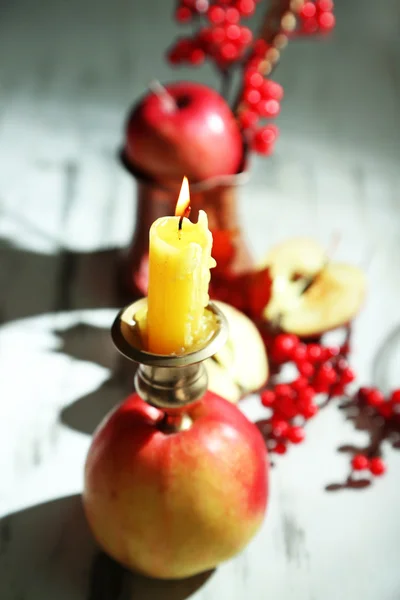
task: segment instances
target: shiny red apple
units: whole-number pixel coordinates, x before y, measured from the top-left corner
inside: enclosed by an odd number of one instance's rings
[[[169,434],[161,426],[163,412],[145,403],[135,394],[131,396],[112,413],[98,428],[88,454],[85,471],[84,506],[89,523],[98,542],[109,555],[129,568],[153,577],[165,578],[183,578],[212,568],[242,550],[261,526],[266,506],[268,487],[268,466],[265,445],[257,428],[233,404],[208,391],[203,399],[187,410],[193,424],[189,429]]]
[[[192,182],[204,180],[218,176],[235,174],[240,169],[243,157],[243,142],[239,127],[229,106],[217,92],[202,84],[191,82],[175,82],[149,92],[134,108],[128,119],[126,135],[125,159],[132,167],[143,171],[153,179],[179,181],[185,174]]]

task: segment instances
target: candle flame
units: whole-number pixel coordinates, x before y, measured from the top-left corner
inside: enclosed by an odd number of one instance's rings
[[[175,216],[183,218],[183,217],[188,215],[190,204],[190,198],[189,185],[187,177],[184,177],[183,179],[181,188],[176,206],[175,212]]]

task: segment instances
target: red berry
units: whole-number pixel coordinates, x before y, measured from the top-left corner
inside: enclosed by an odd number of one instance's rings
[[[239,22],[240,20],[240,14],[237,8],[231,7],[230,7],[226,9],[225,14],[225,20],[227,23],[231,23],[235,24]]]
[[[221,7],[217,5],[213,5],[209,8],[208,13],[208,18],[211,23],[216,24],[220,24],[224,22],[225,18],[225,10]]]
[[[238,10],[240,14],[246,17],[250,16],[254,13],[255,9],[255,4],[254,0],[239,0],[236,5]]]
[[[316,394],[316,391],[310,385],[299,391],[298,394],[299,401],[307,405],[311,403],[314,398]]]
[[[205,59],[205,53],[202,49],[198,48],[196,48],[192,50],[192,51],[189,55],[189,62],[193,65],[199,65],[203,63]]]
[[[255,41],[253,49],[254,53],[256,57],[264,58],[267,52],[270,47],[265,40],[261,39],[259,39]]]
[[[273,144],[276,140],[277,136],[277,132],[274,127],[273,129],[268,125],[261,128],[256,132],[255,137],[259,139],[259,141],[269,145]]]
[[[212,42],[216,44],[219,44],[226,40],[226,32],[224,27],[218,26],[220,27],[215,27],[211,30]]]
[[[334,28],[336,20],[333,14],[329,12],[322,12],[318,17],[318,22],[319,26],[322,30],[326,32],[330,31]]]
[[[313,17],[316,15],[316,7],[314,3],[312,2],[305,2],[302,7],[299,13],[301,17],[305,19]]]
[[[379,476],[383,475],[386,471],[386,466],[383,460],[379,457],[375,457],[370,459],[369,464],[369,469],[371,473],[375,476]]]
[[[303,23],[301,29],[301,30],[304,34],[309,35],[315,33],[318,29],[318,22],[316,18],[307,18]]]
[[[208,0],[195,0],[195,10],[200,14],[202,14],[207,12],[209,7],[209,3]]]
[[[329,392],[332,397],[335,397],[344,395],[345,391],[345,386],[340,383],[336,383],[338,384],[334,384],[330,389]]]
[[[294,361],[297,365],[305,360],[307,356],[307,348],[305,344],[303,343],[299,343],[296,347],[293,354],[293,359]]]
[[[256,89],[251,89],[249,88],[244,91],[243,97],[245,101],[248,105],[253,107],[257,105],[259,103],[261,96],[260,92]]]
[[[220,53],[222,58],[227,61],[232,61],[238,58],[239,54],[239,52],[236,46],[231,42],[226,42],[228,43],[223,43],[221,46]]]
[[[356,376],[353,370],[348,366],[341,372],[340,377],[340,379],[341,383],[346,384],[353,382],[355,380]]]
[[[256,125],[259,119],[259,115],[254,111],[250,110],[243,110],[240,115],[239,117],[240,123],[243,129],[250,129]]]
[[[245,86],[251,88],[259,88],[263,85],[264,79],[263,75],[259,72],[255,70],[247,70],[245,74],[244,80],[245,82]]]
[[[284,91],[282,86],[276,82],[268,79],[265,79],[261,88],[261,92],[264,98],[268,99],[272,99],[278,101],[282,100],[284,95]]]
[[[274,404],[276,397],[275,398],[275,393],[271,390],[264,390],[261,394],[261,401],[262,405],[269,408],[270,407]]]
[[[291,419],[298,415],[298,411],[297,407],[292,398],[288,397],[280,397],[277,401],[276,410],[286,419]]]
[[[369,462],[368,457],[362,454],[358,454],[353,457],[353,458],[351,462],[352,468],[357,471],[359,471],[364,470],[369,468]]]
[[[313,417],[318,413],[319,409],[319,407],[315,404],[311,403],[307,405],[306,405],[301,409],[301,413],[302,415],[305,419],[309,419]]]
[[[292,334],[279,334],[275,339],[272,346],[272,350],[271,354],[272,358],[275,362],[279,363],[291,360],[299,344],[299,340],[298,337]]]
[[[315,369],[313,365],[309,362],[305,361],[298,363],[297,366],[299,373],[305,377],[310,378],[314,375]]]
[[[325,347],[324,349],[323,356],[323,360],[326,361],[339,355],[340,353],[340,348],[337,346],[334,346],[330,347]]]
[[[177,64],[179,64],[182,60],[182,59],[179,54],[179,53],[175,52],[177,51],[173,48],[169,50],[167,54],[167,59],[172,65]]]
[[[295,426],[296,427],[290,427],[287,432],[287,436],[288,440],[294,444],[296,444],[300,443],[304,440],[305,436],[304,428]]]
[[[361,386],[358,391],[358,395],[360,399],[366,402],[367,401],[367,397],[372,388],[364,386]]]
[[[193,15],[192,10],[186,6],[181,6],[176,9],[175,15],[175,19],[179,22],[187,22],[191,20]]]
[[[278,116],[280,111],[280,107],[279,102],[273,99],[267,99],[269,100],[262,99],[257,105],[257,110],[260,115],[266,118],[274,118]]]
[[[399,389],[392,391],[391,400],[390,400],[394,405],[400,404],[400,389]]]
[[[213,29],[209,27],[204,27],[199,30],[197,37],[197,43],[201,45],[203,49],[208,50],[210,45],[214,40],[213,39]]]
[[[316,7],[318,11],[323,12],[332,12],[334,5],[333,0],[318,0],[316,4]]]
[[[173,64],[176,64],[183,61],[187,59],[189,55],[193,48],[193,44],[191,39],[185,38],[180,38],[176,43],[169,51],[168,56],[169,61]]]
[[[383,403],[377,407],[377,409],[380,415],[387,419],[391,418],[393,415],[393,405],[389,402],[385,402]]]
[[[287,448],[286,444],[282,443],[277,443],[273,450],[275,453],[283,455],[284,454],[287,452]]]
[[[365,397],[366,402],[371,406],[376,407],[378,407],[384,403],[385,401],[384,395],[379,390],[375,388],[371,388],[366,392]]]
[[[307,360],[314,364],[321,361],[323,359],[323,355],[324,349],[318,344],[309,344],[307,347]]]
[[[276,396],[281,397],[292,397],[294,396],[294,392],[289,384],[281,383],[282,384],[277,384],[274,389]]]
[[[300,376],[291,383],[292,388],[296,391],[299,392],[304,389],[307,388],[308,384],[308,382],[306,378]]]
[[[330,386],[327,382],[319,380],[317,378],[313,380],[313,385],[317,393],[328,393],[330,390]]]
[[[250,28],[245,27],[241,27],[240,30],[240,42],[243,46],[247,46],[252,42],[253,38],[253,33]]]
[[[226,27],[226,39],[230,40],[231,41],[235,41],[239,39],[240,37],[240,27],[237,25],[231,24]]]
[[[324,363],[319,368],[316,376],[316,380],[321,382],[330,386],[336,382],[337,378],[337,374],[332,364],[328,363]]]
[[[267,143],[262,140],[259,139],[254,136],[251,142],[251,147],[253,151],[257,153],[265,156],[269,156],[273,153],[274,149],[274,144],[272,143]]]
[[[287,421],[277,418],[273,418],[271,421],[273,435],[278,438],[285,437],[287,433],[289,426],[287,422]]]
[[[261,154],[268,155],[272,153],[274,145],[277,135],[277,129],[266,126],[261,128],[256,131],[252,141],[252,149]]]

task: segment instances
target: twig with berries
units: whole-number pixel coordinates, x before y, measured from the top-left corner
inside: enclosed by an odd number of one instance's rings
[[[341,407],[346,413],[349,420],[353,421],[357,429],[367,432],[369,437],[369,443],[363,448],[350,445],[343,446],[339,450],[351,453],[350,472],[345,482],[340,484],[331,484],[326,487],[330,492],[345,488],[361,488],[370,485],[373,477],[383,476],[387,468],[382,456],[383,452],[382,446],[386,442],[391,442],[394,447],[400,447],[400,389],[396,389],[387,397],[378,389],[374,387],[361,387],[355,395],[344,403]]]
[[[232,97],[233,70],[237,68],[242,69],[238,92],[233,103],[233,108],[242,128],[244,140],[254,151],[266,155],[272,154],[279,132],[275,125],[263,123],[260,127],[260,121],[274,119],[279,115],[283,89],[279,84],[271,80],[270,76],[279,61],[281,52],[291,38],[318,33],[325,33],[334,28],[333,0],[270,0],[259,34],[255,36],[250,28],[242,24],[242,20],[252,16],[261,0],[178,0],[175,16],[179,23],[195,22],[197,27],[191,35],[179,39],[168,51],[168,58],[171,64],[176,65],[186,63],[196,66],[200,65],[207,59],[213,63],[221,77],[223,94],[227,99]]]
[[[345,342],[340,346],[327,346],[314,342],[306,343],[297,336],[292,334],[280,333],[267,341],[268,353],[275,373],[285,364],[291,362],[297,367],[298,377],[288,383],[277,383],[271,382],[265,390],[261,392],[261,402],[270,412],[270,416],[258,423],[265,438],[267,447],[271,453],[285,454],[289,445],[301,443],[305,438],[305,424],[318,414],[319,410],[328,404],[331,400],[344,394],[348,385],[354,381],[355,375],[347,360],[350,349],[350,328],[348,328]]]

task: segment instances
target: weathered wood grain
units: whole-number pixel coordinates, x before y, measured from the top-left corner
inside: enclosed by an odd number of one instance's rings
[[[335,450],[343,444],[364,442],[364,433],[353,429],[342,413],[329,406],[307,429],[307,442],[277,461],[272,473],[269,513],[261,532],[242,555],[204,576],[181,582],[158,582],[128,574],[98,552],[85,523],[79,496],[84,462],[92,430],[112,405],[131,390],[132,368],[116,356],[107,332],[120,301],[114,282],[121,249],[129,242],[134,222],[133,183],[117,162],[126,109],[152,79],[192,78],[215,85],[212,69],[171,71],[161,54],[178,30],[171,19],[172,3],[149,0],[141,2],[94,0],[38,0],[31,5],[17,0],[0,4],[0,600],[132,600],[136,598],[262,600],[269,598],[309,600],[396,600],[400,594],[400,524],[397,518],[400,494],[396,473],[400,467],[400,454],[387,447],[389,475],[366,490],[326,492],[325,486],[342,482],[347,474],[349,455]],[[399,384],[399,353],[390,342],[399,324],[400,272],[400,58],[398,1],[337,0],[338,27],[334,39],[290,44],[276,76],[287,92],[279,122],[282,134],[275,156],[253,161],[251,182],[240,191],[243,223],[256,255],[261,257],[269,245],[293,235],[312,235],[332,249],[334,258],[350,261],[365,268],[369,282],[368,301],[355,326],[354,364],[364,384],[376,380],[387,389]],[[256,398],[247,399],[242,408],[254,420],[263,413]]]

